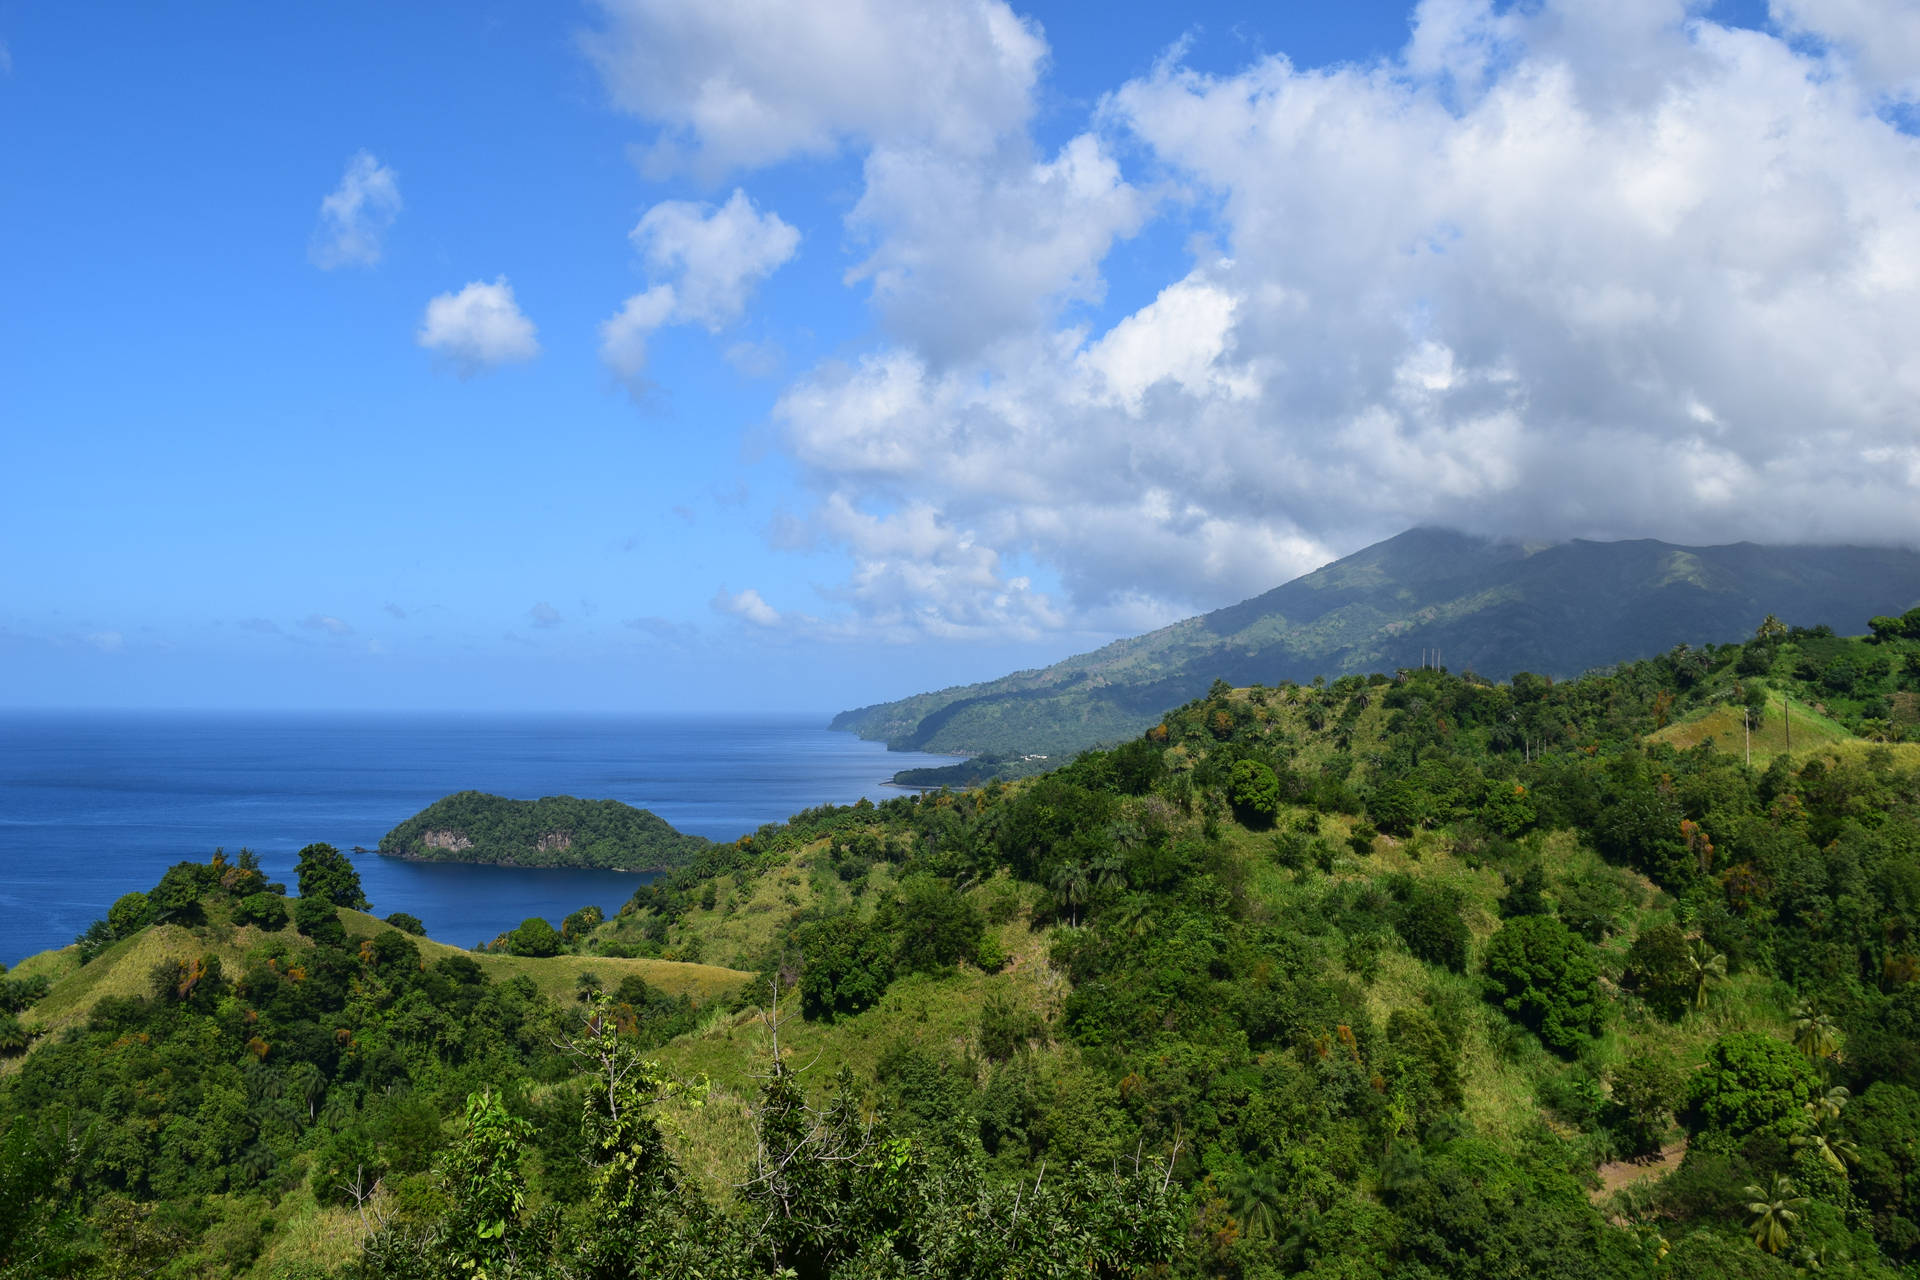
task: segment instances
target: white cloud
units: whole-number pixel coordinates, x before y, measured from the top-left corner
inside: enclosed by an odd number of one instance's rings
[[[743,190],[736,189],[728,201],[717,208],[688,201],[663,201],[647,211],[629,235],[654,277],[674,279],[677,317],[717,331],[740,317],[752,288],[793,256],[800,239],[798,231],[773,212],[759,213]]]
[[[534,326],[520,310],[508,280],[502,275],[492,283],[471,282],[458,292],[438,295],[429,302],[417,338],[419,345],[442,354],[464,378],[502,364],[532,360],[540,351]]]
[[[602,361],[621,379],[631,385],[639,379],[646,365],[648,341],[655,330],[668,322],[674,311],[675,291],[671,285],[661,284],[628,298],[618,313],[603,323],[600,329]]]
[[[1020,145],[977,157],[921,148],[879,148],[866,159],[864,193],[848,219],[850,227],[873,243],[870,254],[848,274],[848,282],[870,281],[875,303],[892,334],[939,361],[968,357],[1010,334],[1028,333],[1050,322],[1064,302],[1100,302],[1106,289],[1098,267],[1115,241],[1135,234],[1148,213],[1149,202],[1121,176],[1119,166],[1096,137],[1085,133],[1070,140],[1052,160],[1034,161]]]
[[[922,145],[953,153],[982,153],[1026,120],[1046,49],[1043,39],[1001,0],[935,0],[911,5],[888,0],[819,0],[803,5],[727,0],[691,5],[672,0],[597,0],[603,23],[581,39],[617,106],[664,126],[651,158],[663,170],[686,158],[710,175],[733,168],[771,163],[794,155],[830,153],[849,141]]]
[[[85,636],[86,643],[103,653],[116,653],[122,651],[125,646],[124,636],[120,631],[108,630],[89,633]]]
[[[663,126],[653,157],[718,172],[851,148],[861,152],[863,187],[846,223],[883,336],[876,346],[807,371],[779,398],[773,424],[815,497],[777,536],[850,556],[826,621],[722,592],[716,609],[812,634],[1023,635],[1059,628],[1130,625],[1251,595],[1371,539],[1426,521],[1529,536],[1660,536],[1684,541],[1920,540],[1920,466],[1911,441],[1920,385],[1920,143],[1878,115],[1920,77],[1920,10],[1866,0],[1774,0],[1774,19],[1794,38],[1716,25],[1693,0],[1420,1],[1406,49],[1382,63],[1308,70],[1276,55],[1215,76],[1182,66],[1180,51],[1102,98],[1085,130],[1048,156],[1030,132],[1045,42],[1001,3],[836,1],[806,9],[600,0],[604,23],[585,40],[618,104]],[[608,362],[625,377],[643,367],[646,337],[664,323],[729,324],[758,278],[714,214],[664,205],[640,249],[657,278],[602,330]],[[1073,308],[1103,301],[1112,247],[1170,208],[1191,221],[1192,259],[1145,283],[1152,298],[1095,328]],[[766,224],[736,191],[743,231]]]
[[[1096,123],[1131,135],[1213,244],[1149,303],[1097,333],[1064,326],[1040,300],[1086,294],[1124,220],[1063,250],[1068,282],[1025,288],[973,205],[934,190],[909,214],[871,215],[897,189],[884,148],[869,157],[860,226],[877,234],[868,274],[893,343],[801,377],[775,410],[781,439],[820,494],[787,535],[844,548],[854,567],[832,596],[870,627],[1041,629],[1217,605],[1260,591],[1370,540],[1422,521],[1533,536],[1658,536],[1687,541],[1920,540],[1920,464],[1912,464],[1913,409],[1920,399],[1920,288],[1920,144],[1875,114],[1901,63],[1875,67],[1707,21],[1680,0],[1500,8],[1472,0],[1428,0],[1403,59],[1381,65],[1306,71],[1277,56],[1216,77],[1166,63],[1108,96]],[[944,273],[908,311],[978,282],[982,309],[1006,307],[986,341],[888,310],[907,293],[886,271]],[[1071,194],[1054,190],[1004,219],[1014,241],[1044,247]],[[1042,566],[1059,587],[1038,592],[1014,564]],[[1117,167],[1083,191],[1134,191]],[[1819,18],[1837,47],[1845,31],[1837,0]]]
[[[799,232],[773,212],[759,213],[743,190],[736,189],[725,204],[717,207],[686,201],[664,201],[647,210],[629,236],[657,283],[626,300],[620,312],[601,325],[601,359],[623,381],[638,392],[651,334],[668,323],[697,323],[716,333],[740,318],[757,284],[792,257],[799,243]]]
[[[760,627],[771,628],[781,626],[782,615],[765,601],[756,589],[747,588],[737,593],[730,593],[723,587],[717,593],[712,602],[712,606],[716,611],[739,617]]]
[[[1851,67],[1870,90],[1909,100],[1920,100],[1920,7],[1907,0],[1771,0],[1771,17],[1787,30],[1814,36],[1829,43]]]
[[[321,201],[319,221],[309,248],[310,261],[324,269],[346,266],[370,266],[380,261],[383,237],[403,207],[395,172],[364,150],[351,157],[339,185]]]
[[[546,601],[541,601],[532,606],[528,611],[527,615],[530,625],[543,629],[549,629],[559,626],[563,621],[562,615]]]

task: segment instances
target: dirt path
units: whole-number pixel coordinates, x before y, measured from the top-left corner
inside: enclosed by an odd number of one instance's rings
[[[1589,1192],[1590,1199],[1597,1205],[1617,1191],[1636,1182],[1656,1180],[1677,1169],[1688,1148],[1684,1138],[1663,1146],[1657,1157],[1636,1161],[1618,1161],[1602,1165],[1596,1170],[1601,1186]]]

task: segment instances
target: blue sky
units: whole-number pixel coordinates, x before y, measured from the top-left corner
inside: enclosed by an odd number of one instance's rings
[[[835,709],[1029,666],[1253,593],[1423,520],[1515,535],[1914,541],[1920,273],[1913,104],[1920,99],[1920,19],[1900,4],[1474,3],[1169,7],[839,0],[805,8],[604,0],[584,5],[0,5],[0,563],[0,706]]]

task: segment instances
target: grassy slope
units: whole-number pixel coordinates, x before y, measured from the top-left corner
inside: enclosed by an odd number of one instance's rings
[[[216,954],[230,977],[245,970],[249,953],[272,938],[300,948],[312,945],[289,925],[276,934],[252,926],[236,927],[224,922],[218,903],[208,925],[193,929],[168,924],[151,927],[110,947],[86,967],[79,964],[75,947],[32,955],[9,973],[15,977],[48,976],[53,988],[23,1019],[30,1028],[49,1036],[83,1023],[99,1000],[111,996],[142,996],[149,993],[149,974],[157,964]],[[473,953],[425,938],[414,939],[428,963],[450,954],[469,955],[495,982],[519,975],[529,976],[545,996],[565,1002],[572,999],[579,973],[592,970],[609,990],[632,973],[671,995],[687,994],[699,1004],[733,992],[752,975],[722,967],[661,960],[574,956],[539,958]],[[350,939],[367,939],[391,927],[372,915],[340,908],[338,913]],[[0,1072],[16,1068],[20,1059],[0,1060]]]

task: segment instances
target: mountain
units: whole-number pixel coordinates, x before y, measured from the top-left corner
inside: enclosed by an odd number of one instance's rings
[[[1140,733],[1165,711],[1203,694],[1216,678],[1237,685],[1282,683],[1417,666],[1436,650],[1446,667],[1502,680],[1521,670],[1558,678],[1664,651],[1680,643],[1745,639],[1769,613],[1794,624],[1863,633],[1873,615],[1901,612],[1920,600],[1920,552],[1887,548],[1735,545],[1691,548],[1655,541],[1524,543],[1421,527],[1388,539],[1249,600],[1038,669],[844,712],[831,725],[902,750],[1058,757]]]

